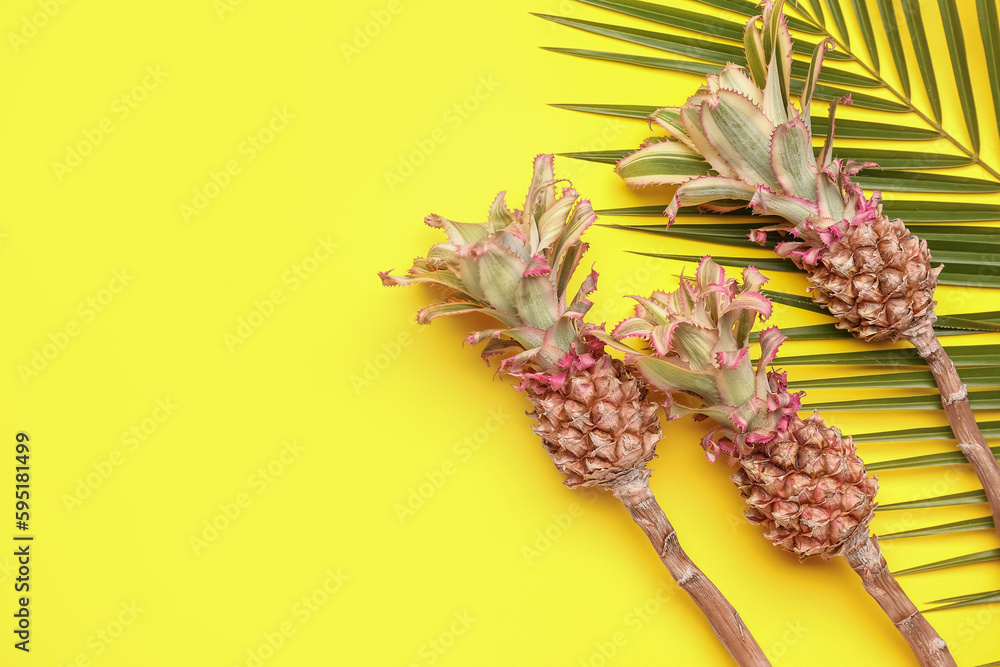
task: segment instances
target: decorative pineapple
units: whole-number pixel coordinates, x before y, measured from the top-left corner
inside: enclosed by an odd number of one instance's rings
[[[487,341],[482,357],[511,353],[501,364],[500,369],[521,380],[521,386],[534,407],[535,429],[570,487],[606,484],[634,468],[641,468],[656,455],[654,449],[662,434],[655,404],[646,400],[645,388],[603,351],[603,344],[586,334],[595,327],[582,321],[592,304],[586,297],[596,289],[597,273],[591,272],[571,301],[567,299],[568,284],[587,246],[579,238],[596,218],[590,204],[569,187],[557,198],[551,155],[541,155],[535,160],[533,177],[524,211],[508,211],[502,191],[493,202],[486,223],[460,223],[432,214],[424,222],[447,232],[449,241],[432,247],[427,258],[418,258],[406,276],[379,273],[385,286],[432,283],[443,288],[440,300],[418,312],[418,321],[425,324],[440,316],[480,312],[491,316],[505,327],[472,332],[465,341],[474,344]]]
[[[923,665],[955,665],[946,646],[893,579],[868,528],[875,508],[876,479],[869,477],[853,443],[836,428],[826,426],[817,413],[804,419],[797,416],[802,393],[788,393],[785,373],[766,371],[785,338],[775,326],[760,334],[761,355],[755,371],[749,357],[749,333],[755,317],[768,318],[772,305],[759,291],[765,279],[753,266],[744,270],[742,287],[727,276],[708,256],[698,266],[696,282],[681,281],[679,289],[671,293],[656,292],[648,299],[637,296],[636,316],[622,321],[606,340],[626,352],[626,362],[635,367],[650,386],[664,393],[668,419],[690,414],[718,423],[701,441],[711,461],[724,451],[739,469],[732,478],[749,506],[746,516],[753,523],[765,525],[767,538],[802,558],[844,556],[861,577],[866,588],[903,633]],[[649,343],[649,352],[638,351],[619,341],[637,337]],[[694,406],[679,402],[680,397],[695,398]]]
[[[907,339],[928,363],[940,390],[942,402],[961,450],[972,464],[987,494],[998,532],[1000,528],[1000,469],[974,419],[965,387],[934,333],[934,292],[941,267],[932,268],[926,243],[910,234],[902,221],[884,216],[878,191],[869,200],[851,177],[872,164],[834,159],[832,147],[836,101],[831,105],[829,133],[818,157],[813,152],[810,105],[825,51],[833,46],[828,40],[817,45],[798,109],[792,101],[790,83],[792,44],[779,1],[764,0],[762,15],[749,20],[745,33],[747,72],[732,64],[708,78],[706,84],[681,107],[660,108],[649,118],[672,136],[654,138],[619,162],[615,170],[630,185],[679,184],[666,213],[672,223],[680,206],[697,205],[708,211],[731,211],[748,205],[756,213],[781,217],[781,224],[752,231],[749,238],[763,243],[769,230],[794,238],[778,244],[775,250],[807,272],[813,298],[839,319],[837,326],[867,341]]]
[[[662,435],[656,404],[647,399],[645,384],[620,361],[610,357],[594,334],[600,329],[582,320],[592,304],[586,297],[596,289],[597,274],[591,271],[572,300],[567,300],[568,286],[587,246],[579,239],[596,218],[590,204],[568,186],[557,196],[551,155],[537,156],[524,210],[509,211],[502,191],[493,202],[486,223],[457,223],[433,214],[425,222],[448,233],[449,242],[432,246],[426,258],[418,258],[406,275],[379,274],[386,286],[432,283],[441,288],[441,299],[418,312],[418,321],[425,324],[440,316],[480,312],[500,322],[501,328],[472,332],[465,341],[475,344],[488,340],[482,356],[507,355],[499,368],[515,377],[534,407],[535,429],[569,487],[603,485],[620,499],[649,538],[669,571],[705,613],[717,635],[738,664],[757,667],[770,664],[732,606],[681,549],[673,529],[649,488],[647,464],[655,455],[654,447]]]

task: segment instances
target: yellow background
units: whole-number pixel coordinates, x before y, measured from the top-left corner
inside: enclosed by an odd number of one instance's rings
[[[607,47],[607,43],[531,17],[531,10],[603,20],[607,14],[567,0],[484,3],[400,0],[349,3],[186,0],[160,3],[13,0],[0,8],[0,91],[0,310],[4,377],[0,402],[0,509],[13,511],[14,434],[30,433],[32,477],[31,653],[13,649],[13,518],[0,533],[1,665],[122,665],[722,665],[728,660],[693,604],[671,581],[644,536],[609,495],[568,491],[530,431],[525,400],[460,342],[470,325],[457,319],[419,328],[412,317],[429,293],[380,287],[376,270],[401,270],[442,236],[420,223],[428,212],[478,222],[500,188],[518,206],[536,153],[635,146],[648,132],[641,124],[561,111],[547,103],[679,104],[698,79],[572,59],[543,51],[539,45]],[[697,444],[701,427],[684,421],[669,425],[651,483],[686,549],[734,603],[775,665],[914,664],[908,649],[844,562],[795,562],[746,523],[723,461],[709,466]],[[682,265],[628,256],[629,249],[698,253],[703,247],[594,227],[588,234],[601,281],[594,314],[611,323],[628,311],[622,295],[673,286]],[[930,615],[963,666],[1000,659],[1000,618],[994,605]],[[556,169],[599,207],[666,202],[663,193],[628,193],[606,167],[557,158]],[[882,503],[976,488],[971,472],[960,467],[881,474]],[[902,579],[917,605],[950,595],[1000,588],[996,563]],[[892,568],[995,547],[996,536],[981,532],[884,544]],[[937,414],[827,414],[847,433],[944,423]],[[878,516],[874,530],[885,532],[980,515],[983,505]],[[943,313],[1000,307],[982,290],[942,290]],[[871,461],[948,446],[862,445]],[[790,326],[824,319],[778,307],[775,323]],[[780,276],[772,284],[788,292],[805,288],[798,276]],[[997,139],[984,119],[985,147],[996,155]],[[853,392],[815,392],[814,398],[850,398]]]

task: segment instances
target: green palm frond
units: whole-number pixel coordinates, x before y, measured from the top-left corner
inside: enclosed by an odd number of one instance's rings
[[[1000,152],[984,148],[1000,145],[1000,24],[996,0],[975,0],[975,13],[958,11],[962,0],[802,0],[784,5],[793,40],[792,94],[799,95],[806,87],[809,56],[820,41],[831,39],[837,48],[827,54],[813,98],[825,102],[851,95],[854,108],[864,110],[864,119],[840,116],[836,125],[836,157],[880,164],[880,169],[864,169],[855,179],[864,189],[884,191],[883,211],[907,222],[911,231],[927,241],[934,262],[946,265],[938,283],[963,288],[1000,288],[1000,229],[981,224],[1000,222]],[[703,79],[729,62],[747,66],[743,50],[744,25],[761,11],[753,0],[695,0],[695,12],[639,0],[576,0],[595,9],[589,14],[538,16],[584,34],[590,48],[543,46],[554,53],[596,61],[594,67],[639,67],[651,72],[649,89],[618,105],[580,100],[552,105],[570,111],[637,120],[636,126],[660,107],[680,103],[697,87],[659,97],[658,72],[675,72]],[[722,266],[754,266],[764,271],[798,271],[794,266],[748,239],[748,232],[767,221],[750,213],[740,202],[717,202],[732,212],[704,214],[695,207],[684,207],[668,231],[664,214],[671,193],[665,191],[663,205],[617,205],[598,210],[598,215],[651,219],[610,226],[635,234],[653,234],[705,245],[701,255],[636,251],[636,255],[696,263],[707,252]],[[869,372],[845,377],[791,378],[790,389],[932,389],[936,386],[922,359],[911,350],[873,350],[859,344],[853,352],[788,357],[774,361],[776,366],[810,365],[831,371],[836,366],[867,366]],[[969,387],[972,406],[978,410],[1000,410],[1000,345],[971,345],[967,342],[947,349]],[[774,303],[822,314],[827,323],[781,329],[792,340],[849,339],[808,296],[766,292]],[[1000,310],[981,310],[940,316],[934,327],[938,336],[1000,333]],[[817,403],[804,408],[830,410],[941,409],[939,394]],[[853,435],[857,443],[955,441],[949,425]],[[955,450],[901,457],[867,464],[870,471],[968,464],[962,453]],[[978,490],[885,505],[883,511],[920,509],[986,502],[984,492]],[[991,516],[887,535],[888,539],[933,535],[992,527]],[[902,575],[1000,559],[1000,548],[902,570]],[[608,146],[606,150],[567,151],[564,157],[612,166],[636,148]],[[936,610],[999,601],[1000,592],[994,591],[935,601]],[[822,137],[831,130],[824,107],[813,104],[812,135]],[[1000,438],[1000,421],[984,421],[979,425],[987,438]],[[990,85],[975,87],[969,73],[978,70],[987,72]],[[707,163],[684,165],[691,172],[712,173]],[[957,104],[941,104],[952,89],[957,91]]]
[[[922,573],[947,568],[992,561],[1000,559],[1000,548],[984,551],[937,561],[923,565],[909,568],[893,572],[897,576]]]
[[[785,7],[797,57],[791,72],[800,89],[807,75],[807,57],[819,41],[830,38],[837,48],[826,55],[831,63],[822,69],[814,98],[829,101],[851,93],[854,106],[895,116],[882,122],[857,121],[838,123],[839,138],[876,138],[905,142],[915,154],[928,152],[919,142],[938,137],[950,145],[951,167],[975,165],[983,178],[956,175],[934,183],[935,190],[918,190],[960,195],[979,188],[1000,187],[1000,157],[980,153],[982,130],[979,118],[996,118],[995,125],[984,131],[1000,131],[1000,73],[1000,24],[994,0],[976,0],[977,26],[963,25],[956,0],[937,0],[937,8],[942,27],[940,33],[928,33],[932,3],[902,0],[900,16],[890,0],[832,0],[826,3],[831,21],[827,20],[817,1],[809,12],[804,2]],[[539,17],[577,30],[606,37],[628,47],[623,51],[549,48],[570,55],[649,68],[699,74],[717,71],[728,62],[747,65],[742,49],[743,25],[759,11],[753,2],[699,0],[705,11],[684,11],[641,0],[577,0],[612,13],[615,22],[595,21],[545,14]],[[886,171],[874,177],[871,171],[861,173],[884,191],[908,191],[915,171],[926,167],[882,164]],[[656,100],[657,106],[630,105],[561,104],[563,108],[641,118],[672,100]],[[940,81],[955,80],[961,109],[961,118],[953,118],[942,109]],[[990,77],[990,91],[975,91],[969,76],[972,67],[984,66]],[[986,56],[982,63],[971,60],[965,46],[968,39],[982,39]],[[930,44],[946,44],[949,68],[936,70]],[[682,57],[678,60],[628,53],[636,45]],[[861,43],[850,41],[848,23],[856,23],[864,39]],[[906,40],[912,44],[916,67],[912,69],[902,46]],[[875,33],[886,34],[889,54],[882,53]],[[864,137],[855,136],[859,126],[867,133]],[[816,125],[814,134],[825,134],[825,129]]]
[[[971,504],[982,503],[986,502],[986,495],[982,489],[950,494],[923,499],[880,505],[876,510],[881,511],[894,511]]]

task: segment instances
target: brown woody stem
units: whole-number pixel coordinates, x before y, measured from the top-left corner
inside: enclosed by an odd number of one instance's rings
[[[890,572],[879,548],[877,538],[873,535],[869,535],[863,526],[841,553],[859,575],[867,592],[875,599],[907,641],[923,667],[955,667],[956,663],[951,655],[946,643],[917,609]]]
[[[633,519],[643,530],[659,554],[662,561],[679,586],[688,593],[706,616],[714,632],[738,665],[745,667],[762,667],[771,665],[735,609],[709,579],[693,562],[680,546],[675,531],[651,491],[648,480],[651,471],[643,468],[631,470],[607,485],[628,510]]]
[[[975,471],[985,492],[991,511],[995,528],[1000,535],[1000,468],[977,424],[968,399],[968,392],[951,360],[930,327],[925,327],[908,338],[928,365],[935,379],[948,420],[959,447]]]

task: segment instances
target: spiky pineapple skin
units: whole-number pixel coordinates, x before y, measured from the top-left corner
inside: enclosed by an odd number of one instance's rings
[[[805,419],[796,418],[771,441],[760,445],[739,459],[740,469],[732,478],[750,507],[745,516],[751,523],[763,524],[767,530],[766,537],[803,558],[816,555],[827,558],[837,555],[838,549],[859,530],[866,530],[874,512],[877,478],[869,477],[850,437],[844,437],[836,427],[827,427],[818,413]]]
[[[827,308],[840,320],[836,325],[867,341],[894,340],[908,333],[933,324],[936,318],[934,292],[941,267],[931,268],[931,258],[926,242],[912,235],[901,220],[881,216],[869,224],[847,225],[843,236],[820,253],[817,265],[806,266],[813,287],[812,296],[815,302]]]
[[[634,468],[641,468],[655,456],[655,446],[662,436],[656,405],[647,399],[645,386],[629,372],[622,362],[605,354],[598,354],[593,365],[585,369],[574,369],[558,387],[537,381],[524,389],[535,410],[528,415],[535,418],[534,432],[539,435],[558,470],[566,475],[565,484],[570,487],[605,485]]]

